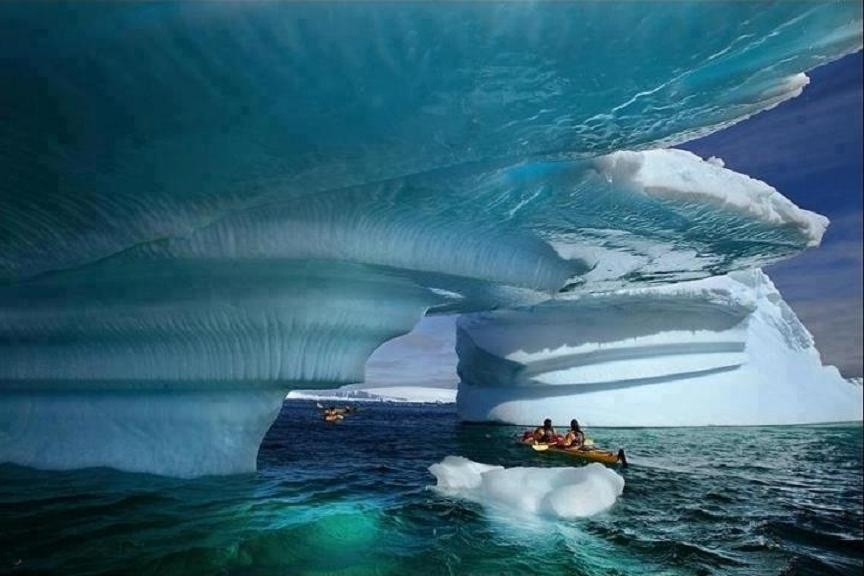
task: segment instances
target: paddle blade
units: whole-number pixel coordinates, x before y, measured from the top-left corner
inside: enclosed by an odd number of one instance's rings
[[[547,444],[532,444],[531,446],[533,450],[538,451],[538,452],[545,451],[549,449],[549,445]]]

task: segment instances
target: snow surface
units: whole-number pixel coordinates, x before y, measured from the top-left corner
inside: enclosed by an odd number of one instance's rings
[[[364,362],[380,344],[410,330],[424,314],[467,313],[537,305],[561,293],[580,295],[698,279],[775,262],[818,243],[825,221],[786,202],[769,186],[682,152],[659,150],[721,129],[801,93],[807,70],[861,48],[861,3],[515,3],[383,3],[122,3],[115,6],[2,3],[3,77],[15,79],[3,95],[6,114],[0,125],[0,210],[0,430],[0,461],[59,468],[97,465],[179,475],[252,471],[257,444],[289,390],[327,389],[364,380]],[[712,355],[714,371],[733,366],[738,350]],[[226,420],[221,401],[237,397],[238,422]],[[684,20],[691,33],[684,38],[668,34]],[[664,368],[645,359],[645,369],[663,378]]]
[[[457,402],[460,418],[471,421],[493,420],[517,424],[533,424],[547,418],[563,423],[575,418],[587,426],[681,426],[794,424],[862,420],[862,389],[843,379],[833,366],[823,366],[811,337],[765,274],[757,270],[667,286],[622,290],[607,294],[564,298],[525,310],[482,313],[459,318],[457,344],[460,380]]]
[[[570,519],[592,516],[611,508],[623,491],[625,481],[620,475],[598,463],[592,463],[583,467],[566,467],[544,468],[521,467],[509,468],[478,463],[459,456],[447,456],[443,461],[429,467],[429,471],[436,477],[437,483],[433,488],[440,493],[480,503],[499,513],[503,513],[518,520],[520,516],[541,516]]]

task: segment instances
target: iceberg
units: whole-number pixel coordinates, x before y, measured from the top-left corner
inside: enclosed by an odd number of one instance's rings
[[[470,421],[497,421],[515,424],[533,424],[548,418],[563,424],[575,418],[587,426],[683,426],[803,424],[862,420],[864,401],[861,387],[844,379],[834,367],[822,365],[812,338],[763,271],[751,270],[695,281],[555,299],[527,309],[469,314],[459,318],[457,337],[460,381],[457,402],[460,418]]]
[[[467,313],[534,306],[559,295],[588,294],[689,281],[765,265],[817,245],[828,221],[793,205],[768,185],[669,147],[733,124],[797,95],[807,83],[805,71],[861,48],[862,7],[856,3],[577,4],[219,3],[3,5],[0,123],[0,461],[53,469],[98,466],[184,476],[253,471],[256,448],[289,390],[327,389],[363,380],[364,362],[380,344],[410,330],[424,314]],[[688,34],[667,34],[683,22]]]

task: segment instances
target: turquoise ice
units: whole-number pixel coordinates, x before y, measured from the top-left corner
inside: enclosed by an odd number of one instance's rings
[[[860,3],[533,3],[428,5],[389,3],[238,3],[4,4],[0,9],[0,175],[0,459],[53,469],[100,465],[184,476],[254,470],[254,454],[286,391],[362,381],[364,360],[381,343],[408,330],[426,313],[469,312],[537,304],[559,293],[604,292],[618,288],[692,280],[770,263],[818,244],[827,221],[792,204],[769,186],[667,146],[715,131],[797,95],[807,83],[804,71],[862,47]]]

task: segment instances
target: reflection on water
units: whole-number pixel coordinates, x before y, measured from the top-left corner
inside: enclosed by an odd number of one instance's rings
[[[496,518],[479,505],[448,498],[427,489],[435,481],[426,468],[450,454],[504,466],[573,466],[566,456],[533,453],[512,440],[522,430],[507,426],[459,425],[451,406],[368,405],[337,425],[323,423],[311,402],[288,402],[261,449],[258,474],[188,481],[102,470],[45,473],[6,464],[0,467],[0,573],[21,574],[533,574],[859,574],[864,561],[862,538],[862,426],[684,429],[594,429],[588,433],[606,448],[626,447],[633,465],[622,473],[627,482],[623,494],[609,512],[577,521],[542,519],[528,526]]]

